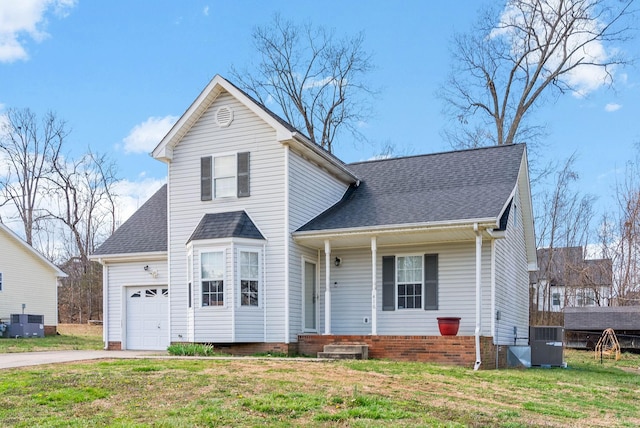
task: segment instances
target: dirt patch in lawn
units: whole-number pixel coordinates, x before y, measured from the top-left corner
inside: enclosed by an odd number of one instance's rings
[[[86,324],[58,324],[57,330],[59,334],[63,335],[82,336],[102,336],[102,325]]]

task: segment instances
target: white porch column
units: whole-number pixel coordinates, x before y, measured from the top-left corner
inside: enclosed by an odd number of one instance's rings
[[[331,257],[330,259],[331,251],[331,246],[329,240],[324,240],[325,248],[325,322],[324,335],[331,335],[331,285],[330,275]]]
[[[377,309],[376,311],[377,303],[377,239],[374,235],[371,239],[372,267],[372,316],[371,318],[372,326],[371,335],[377,335]]]
[[[473,225],[476,237],[476,243],[475,247],[476,251],[476,270],[475,274],[476,278],[476,318],[475,337],[476,359],[474,366],[474,370],[478,370],[481,364],[480,336],[481,330],[481,313],[482,305],[481,284],[482,262],[481,264],[482,250],[482,232],[479,228],[477,223]]]

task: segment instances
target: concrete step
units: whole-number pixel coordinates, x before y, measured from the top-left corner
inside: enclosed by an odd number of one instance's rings
[[[335,359],[359,359],[357,360],[363,359],[361,353],[347,352],[318,352],[318,358]]]
[[[335,344],[329,344],[324,346],[323,352],[318,353],[319,358],[351,359],[368,359],[368,345],[362,344],[337,343]]]

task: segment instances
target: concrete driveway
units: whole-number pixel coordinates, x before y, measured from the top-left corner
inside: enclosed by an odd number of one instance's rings
[[[70,350],[68,351],[56,351],[34,352],[0,354],[0,369],[13,368],[46,364],[70,362],[87,360],[123,358],[147,358],[155,356],[166,356],[167,354],[160,351],[115,351],[93,350]]]

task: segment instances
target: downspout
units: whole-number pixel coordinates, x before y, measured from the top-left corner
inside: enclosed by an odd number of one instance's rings
[[[480,368],[481,362],[480,336],[481,326],[481,279],[482,265],[481,261],[482,253],[482,233],[477,223],[474,223],[474,230],[476,237],[476,246],[475,244],[476,252],[476,317],[475,338],[476,360],[474,366],[474,371],[476,371]]]
[[[290,321],[289,294],[290,282],[289,261],[289,178],[289,146],[285,144],[284,147],[284,267],[284,282],[285,328],[285,344],[290,344]]]
[[[376,311],[377,303],[377,285],[376,281],[377,273],[377,239],[374,235],[371,239],[372,265],[372,316],[371,318],[372,322],[372,326],[371,335],[377,335],[377,309]]]
[[[103,286],[103,333],[104,349],[108,351],[108,338],[109,330],[108,315],[109,311],[108,304],[108,292],[107,288],[108,274],[108,266],[104,263],[102,259],[97,260],[100,262],[103,268],[102,276]]]

